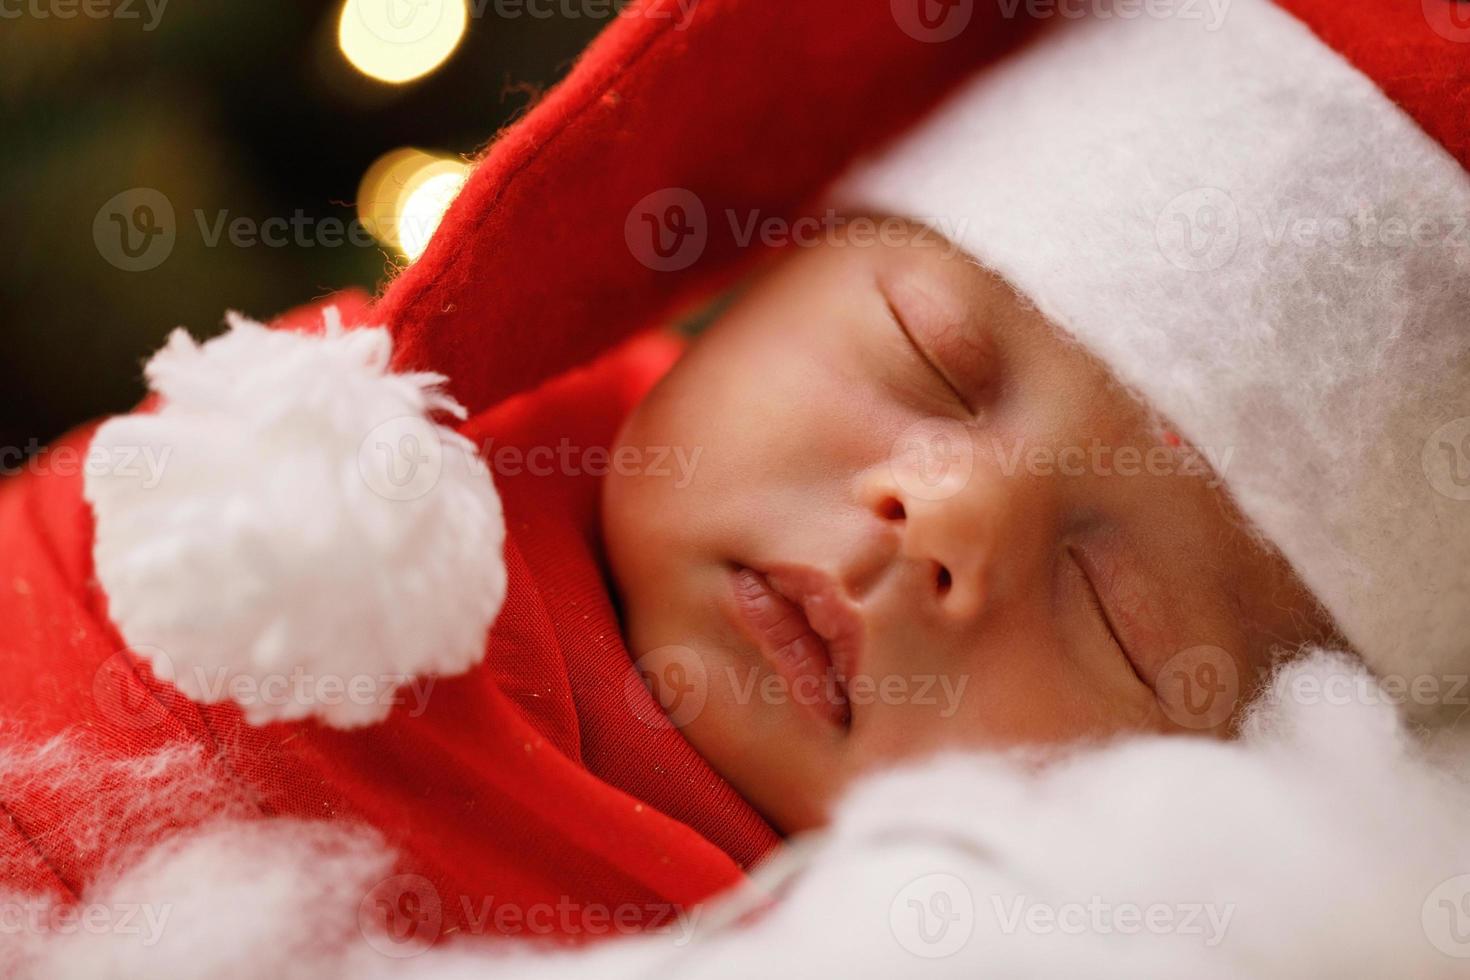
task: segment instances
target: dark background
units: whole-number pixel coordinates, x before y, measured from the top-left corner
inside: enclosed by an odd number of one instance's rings
[[[390,248],[360,242],[241,246],[202,235],[195,215],[241,217],[352,221],[359,182],[374,159],[402,145],[470,157],[570,68],[578,53],[608,21],[563,0],[509,17],[493,4],[472,4],[468,32],[458,50],[436,72],[400,86],[373,81],[353,68],[337,47],[338,0],[170,0],[156,20],[141,0],[0,0],[0,184],[6,195],[0,336],[0,447],[44,444],[82,421],[131,407],[143,393],[140,365],[175,325],[187,326],[197,337],[217,332],[226,308],[262,319],[338,288],[355,285],[374,292],[404,259]],[[165,195],[175,209],[177,236],[171,252],[155,269],[126,272],[105,259],[94,236],[94,220],[110,198],[134,188],[152,188]]]

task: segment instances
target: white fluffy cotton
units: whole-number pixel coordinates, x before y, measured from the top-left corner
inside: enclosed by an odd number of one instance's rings
[[[749,976],[1130,978],[1470,976],[1470,882],[1470,840],[1464,829],[1470,801],[1470,757],[1463,734],[1443,730],[1430,745],[1411,734],[1359,664],[1323,653],[1280,674],[1238,743],[1163,736],[1080,752],[1043,765],[997,756],[953,756],[872,779],[849,798],[834,828],[765,883],[782,895],[776,907],[743,928],[716,908],[702,916],[706,924],[725,922],[681,948],[666,937],[595,952],[591,958],[529,964],[499,976],[736,978]]]
[[[177,837],[147,854],[122,877],[89,890],[77,903],[65,906],[0,893],[10,924],[3,937],[7,976],[52,980],[105,980],[111,978],[155,977],[243,980],[260,977],[301,978],[369,976],[381,958],[367,941],[369,917],[360,915],[360,904],[373,886],[392,873],[392,855],[373,833],[320,823],[281,819],[266,821],[223,821]]]
[[[1254,526],[1281,549],[1378,672],[1449,693],[1470,676],[1470,482],[1470,174],[1371,81],[1270,0],[1234,0],[1217,20],[1203,4],[1174,6],[1160,17],[1099,4],[977,77],[891,149],[851,173],[835,194],[843,204],[927,220],[1001,275],[1098,357],[1210,460]]]
[[[12,936],[12,959],[27,977],[289,977],[536,978],[955,977],[1470,977],[1470,847],[1470,745],[1462,732],[1440,730],[1430,742],[1408,729],[1360,665],[1338,655],[1318,654],[1283,670],[1250,716],[1243,739],[1232,743],[1185,737],[1152,737],[1074,752],[1046,762],[996,755],[953,755],[873,778],[848,797],[833,828],[778,857],[749,890],[691,913],[695,929],[611,943],[576,953],[549,953],[464,933],[419,956],[389,956],[359,912],[392,863],[371,833],[292,821],[218,822],[169,842],[83,896],[93,907],[141,903],[171,911],[158,933]]]
[[[226,771],[198,745],[178,744],[141,757],[117,757],[97,750],[78,736],[59,736],[39,743],[28,741],[19,725],[0,728],[0,800],[14,825],[38,834],[35,850],[11,851],[0,847],[0,884],[25,877],[39,855],[62,855],[67,862],[99,868],[99,879],[121,873],[152,845],[173,832],[221,819],[236,819],[259,812],[257,806],[225,775]],[[65,819],[38,815],[37,801],[44,801],[50,813],[66,813]]]
[[[466,440],[431,418],[438,412],[464,417],[461,407],[439,391],[443,376],[390,371],[391,339],[385,329],[343,329],[331,309],[323,333],[313,335],[272,329],[231,314],[229,332],[200,345],[179,329],[145,369],[160,408],[112,419],[98,429],[90,453],[85,492],[96,516],[95,562],[112,618],[131,647],[188,696],[199,701],[235,700],[254,724],[313,716],[338,728],[369,724],[388,716],[400,688],[418,675],[461,673],[482,658],[485,636],[504,598],[503,517],[490,477]]]

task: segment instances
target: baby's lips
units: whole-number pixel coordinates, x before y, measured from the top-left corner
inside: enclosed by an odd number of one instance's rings
[[[823,640],[832,666],[841,682],[846,682],[859,668],[865,629],[862,615],[844,593],[837,579],[814,568],[802,566],[776,566],[768,575],[773,588],[801,608],[810,627]]]
[[[770,665],[786,683],[785,693],[792,701],[830,723],[844,728],[850,719],[850,709],[835,672],[829,644],[813,627],[803,606],[776,589],[766,576],[747,568],[739,568],[733,575],[733,593],[742,626]]]

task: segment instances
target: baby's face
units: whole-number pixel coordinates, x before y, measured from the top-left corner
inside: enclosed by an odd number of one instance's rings
[[[1321,639],[1330,628],[1283,560],[1254,541],[1201,454],[1164,431],[1100,364],[1058,333],[1000,280],[932,235],[914,230],[905,242],[862,246],[840,241],[783,257],[699,340],[628,421],[620,443],[646,450],[678,449],[695,466],[610,476],[605,489],[605,535],[630,650],[672,719],[704,757],[779,828],[789,832],[820,824],[847,781],[867,769],[938,748],[1054,744],[1138,731],[1225,734],[1276,648]]]

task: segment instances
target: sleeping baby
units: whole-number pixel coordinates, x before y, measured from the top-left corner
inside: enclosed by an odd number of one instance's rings
[[[1272,668],[1313,646],[1349,651],[1399,691],[1416,722],[1444,721],[1470,630],[1469,244],[1450,230],[1470,209],[1464,168],[1373,82],[1276,4],[1238,0],[1219,31],[1167,18],[1088,18],[1056,27],[994,62],[901,32],[887,6],[705,2],[679,43],[718,54],[747,36],[738,17],[775,19],[768,43],[798,45],[791,57],[876,66],[806,114],[782,91],[725,83],[698,111],[785,139],[731,162],[669,121],[690,116],[659,24],[622,19],[562,88],[493,145],[424,254],[375,305],[352,293],[199,344],[180,331],[147,365],[150,402],[54,447],[90,462],[0,482],[0,619],[8,624],[0,714],[17,738],[79,763],[1,773],[0,872],[15,889],[73,902],[143,849],[221,819],[363,824],[394,856],[358,913],[371,944],[400,956],[455,933],[583,939],[659,928],[745,880],[789,835],[822,827],[856,779],[939,751],[1011,751],[1037,766],[1074,747],[1123,738],[1232,737]],[[675,283],[632,237],[691,231],[689,198],[734,199],[815,199],[829,206],[828,235],[759,257],[715,322],[690,342],[650,324]],[[733,284],[738,254],[713,206],[700,230],[718,275],[678,282]],[[946,98],[883,146],[853,135],[904,100],[926,104]],[[544,220],[548,203],[579,180],[576,221]],[[613,147],[633,156],[588,190],[587,167]],[[145,485],[108,460],[167,459]],[[816,125],[855,144],[840,154],[804,137]],[[1326,23],[1339,5],[1299,3]],[[641,119],[647,145],[621,138]],[[1411,50],[1372,42],[1372,58]],[[684,239],[654,239],[659,258]]]

